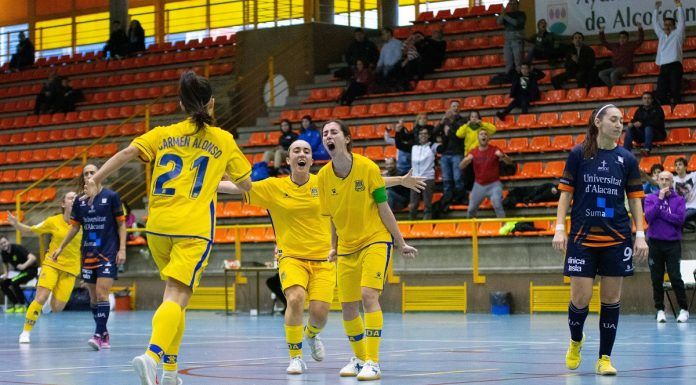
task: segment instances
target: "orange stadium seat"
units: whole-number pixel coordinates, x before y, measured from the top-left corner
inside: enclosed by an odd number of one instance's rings
[[[67,129],[63,130],[63,140],[74,140],[76,137],[76,129],[72,128]]]
[[[685,104],[679,104],[675,106],[670,118],[674,119],[693,119],[696,115],[696,110],[693,103],[689,103]]]
[[[435,238],[453,238],[461,236],[456,232],[456,223],[437,223],[434,227],[431,235]]]
[[[496,107],[501,107],[505,106],[505,101],[504,103],[503,95],[497,94],[493,94],[491,95],[487,95],[484,100],[483,104],[487,107],[498,108]]]
[[[425,109],[425,102],[422,100],[415,100],[407,102],[405,109],[405,112],[408,114],[415,115],[424,111]]]
[[[345,119],[350,117],[350,106],[335,106],[333,110],[333,117],[339,119]]]
[[[646,157],[642,157],[639,163],[639,168],[645,172],[648,173],[650,168],[652,165],[657,164],[662,164],[660,156],[648,156]]]
[[[360,117],[365,117],[369,115],[369,105],[363,104],[361,105],[355,105],[351,106],[350,115],[355,118]]]
[[[453,79],[451,78],[444,78],[440,79],[437,79],[434,84],[434,89],[440,92],[446,92],[454,89],[453,84]]]
[[[343,88],[339,87],[333,87],[335,88],[330,88],[326,89],[326,100],[332,101],[336,100],[341,96],[343,92]]]
[[[570,150],[574,145],[573,137],[570,135],[558,135],[554,137],[551,146],[552,150],[561,151]]]
[[[523,152],[527,151],[529,147],[529,143],[527,138],[525,137],[521,138],[517,137],[519,138],[511,138],[509,141],[507,146],[507,150],[510,152],[516,153]]]
[[[477,55],[473,56],[467,56],[462,59],[462,67],[466,69],[472,69],[477,68],[482,66],[482,57]],[[484,55],[487,56],[498,56],[496,55]],[[492,59],[487,59],[490,60]]]
[[[425,11],[427,12],[422,12],[418,15],[417,20],[417,22],[426,22],[431,21],[434,17],[434,15],[432,11]]]
[[[462,67],[462,58],[460,57],[455,57],[451,58],[447,58],[444,63],[442,67],[443,70],[453,70],[458,69]]]
[[[14,203],[14,198],[15,194],[14,190],[8,189],[10,190],[2,190],[0,193],[0,203],[5,204]]]
[[[577,111],[565,111],[561,113],[559,120],[560,123],[565,126],[578,126],[583,124],[580,118],[580,113]]]
[[[549,136],[536,136],[531,139],[529,147],[531,151],[538,152],[547,152],[553,150],[551,146],[551,141]]]
[[[469,12],[469,8],[464,7],[462,8],[456,8],[452,14],[452,18],[461,19],[462,19],[467,16],[468,16]]]
[[[666,171],[675,172],[675,161],[679,158],[688,158],[687,156],[683,154],[678,154],[680,155],[670,155],[666,156],[663,162],[661,163],[664,167]]]
[[[0,174],[0,182],[5,183],[10,183],[14,182],[17,178],[17,170],[6,170],[1,173]]]
[[[632,93],[633,97],[641,97],[644,93],[648,92],[652,92],[654,88],[654,85],[650,83],[646,84],[638,84],[634,85]]]
[[[577,102],[581,101],[586,100],[587,96],[587,90],[584,88],[577,88],[573,89],[569,89],[567,92],[566,96],[566,100],[569,102]]]
[[[484,222],[479,224],[478,231],[478,235],[484,237],[495,237],[500,236],[499,231],[501,227],[501,223],[497,222]]]
[[[35,168],[30,170],[29,180],[34,181],[36,181],[40,179],[44,176],[45,172],[43,168]]]
[[[332,118],[332,114],[333,112],[331,108],[323,107],[322,108],[318,108],[314,110],[314,114],[313,115],[315,120],[322,121],[328,120]]]
[[[411,225],[410,232],[411,236],[415,238],[428,238],[432,237],[433,229],[433,225],[429,223],[417,223]]]
[[[508,152],[507,143],[506,139],[491,139],[489,143],[490,143],[490,145],[498,147],[501,151],[506,152]]]
[[[385,146],[384,153],[385,159],[388,158],[396,158],[397,155],[396,148],[395,146],[387,146],[386,148]]]
[[[517,127],[520,128],[527,128],[527,129],[536,127],[537,125],[537,118],[536,114],[520,114],[517,119]]]
[[[551,178],[558,178],[562,175],[565,165],[565,161],[550,161],[545,165],[543,176]]]
[[[635,66],[634,71],[631,75],[654,75],[658,73],[659,69],[654,61],[643,61],[645,62],[640,62]]]
[[[438,11],[434,18],[435,21],[445,20],[449,19],[453,17],[451,12],[449,9],[446,9]]]
[[[415,238],[410,234],[411,226],[410,224],[398,223],[398,226],[401,233],[404,238],[409,238],[407,239]]]
[[[609,97],[612,98],[619,98],[623,99],[627,98],[631,98],[631,86],[629,85],[616,85],[611,88],[611,89]]]
[[[541,113],[538,117],[537,121],[537,125],[541,127],[555,127],[560,126],[559,118],[557,112],[548,112],[544,113]]]
[[[358,129],[355,136],[359,139],[367,139],[376,138],[380,136],[376,133],[375,126],[373,125],[365,125],[358,127]]]
[[[566,96],[566,90],[561,89],[559,90],[551,90],[543,92],[540,101],[536,102],[539,104],[560,103],[565,102]]]
[[[405,110],[405,106],[403,102],[392,102],[388,104],[386,113],[388,114],[386,115],[400,115],[404,114]]]
[[[364,156],[365,156],[374,161],[383,160],[384,160],[385,156],[384,155],[384,151],[382,146],[370,146],[365,148],[364,152]]]
[[[691,156],[691,157],[687,166],[687,169],[689,172],[696,171],[696,156]]]
[[[496,118],[495,123],[494,123],[498,130],[501,131],[516,129],[515,120],[514,115],[507,115],[504,120],[499,120],[501,119]]]
[[[290,121],[295,121],[300,119],[296,119],[296,111],[294,110],[285,110],[281,112],[280,116],[280,120],[286,119]]]
[[[604,100],[617,96],[611,95],[610,95],[608,87],[604,86],[600,86],[602,87],[592,87],[587,94],[586,100],[592,100],[590,101],[599,100]]]
[[[484,107],[483,97],[481,96],[469,96],[464,99],[462,106],[465,109],[480,109]]]
[[[424,107],[426,111],[427,112],[441,112],[445,110],[445,104],[443,99],[432,99],[427,101],[426,102]]]
[[[386,111],[387,105],[386,103],[375,103],[370,105],[368,115],[373,116],[379,116],[386,115]]]
[[[533,162],[528,162],[523,165],[520,171],[520,176],[527,178],[537,178],[543,175],[542,172],[542,163],[537,161],[531,161]]]
[[[674,144],[678,144],[695,143],[696,139],[691,136],[690,128],[671,128],[668,133],[666,141]]]
[[[419,80],[416,85],[415,90],[417,92],[431,92],[434,86],[434,81],[425,79],[423,80]]]
[[[469,89],[473,87],[473,78],[471,77],[458,77],[453,80],[453,90],[464,90]]]
[[[264,132],[255,132],[250,135],[250,136],[247,142],[247,146],[262,146],[266,144],[266,133]]]

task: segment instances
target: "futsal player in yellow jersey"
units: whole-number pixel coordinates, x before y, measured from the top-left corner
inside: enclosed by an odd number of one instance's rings
[[[130,146],[113,156],[86,184],[85,191],[92,198],[95,193],[94,186],[123,165],[137,157],[146,162],[155,161],[149,195],[148,244],[166,286],[162,303],[153,316],[150,342],[145,354],[135,357],[132,362],[142,385],[157,385],[157,365],[164,359],[164,373],[160,385],[176,385],[179,381],[176,369],[177,356],[185,326],[185,310],[207,264],[211,249],[215,226],[215,212],[217,188],[225,173],[242,191],[251,189],[251,167],[230,133],[211,125],[214,102],[210,82],[192,72],[185,72],[181,77],[179,87],[180,106],[190,116],[186,120],[169,126],[158,127],[133,140]]]
[[[42,222],[33,226],[29,226],[21,222],[9,212],[8,220],[12,226],[25,234],[50,235],[51,239],[42,267],[37,284],[36,296],[27,310],[23,331],[19,337],[19,343],[24,344],[30,343],[30,333],[39,317],[43,307],[52,293],[50,305],[53,312],[59,312],[63,310],[69,299],[75,284],[75,279],[80,272],[81,256],[80,248],[82,236],[74,238],[56,259],[50,257],[62,242],[70,229],[70,215],[76,194],[75,192],[68,192],[63,196],[61,204],[62,213],[48,217]]]
[[[270,178],[252,183],[253,188],[243,196],[246,203],[266,208],[271,218],[276,238],[277,256],[282,287],[288,303],[285,315],[285,326],[286,338],[290,356],[290,362],[286,372],[290,374],[302,374],[306,368],[302,355],[303,334],[307,341],[314,359],[319,362],[325,358],[325,350],[319,335],[326,323],[329,310],[334,294],[335,282],[335,263],[325,260],[331,247],[331,238],[329,217],[320,215],[319,192],[317,177],[309,172],[313,162],[311,145],[303,140],[297,140],[289,146],[287,161],[292,173],[288,178]],[[418,190],[424,188],[424,178],[411,177],[410,173],[402,177],[386,177],[385,182],[390,186],[399,184]],[[217,192],[236,194],[242,193],[234,184],[228,181],[221,181]],[[303,318],[305,299],[309,295],[309,320],[303,328]]]
[[[393,214],[387,203],[387,193],[377,165],[367,158],[351,152],[352,140],[348,126],[336,120],[325,123],[322,132],[323,143],[333,159],[318,172],[321,213],[331,217],[332,231],[331,249],[328,257],[329,261],[337,260],[337,280],[339,296],[342,305],[344,326],[355,355],[340,371],[341,376],[357,376],[358,380],[375,380],[381,377],[379,362],[379,349],[383,320],[379,299],[392,253],[392,247],[396,247],[404,257],[411,258],[417,256],[417,250],[405,243]],[[362,300],[365,317],[364,323],[360,316],[359,305]]]

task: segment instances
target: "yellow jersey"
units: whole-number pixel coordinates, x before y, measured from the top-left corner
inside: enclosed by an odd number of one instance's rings
[[[351,254],[373,243],[386,242],[393,242],[392,237],[381,220],[374,194],[376,190],[385,190],[385,183],[381,175],[379,167],[372,160],[357,154],[352,154],[353,162],[351,170],[346,178],[340,178],[335,175],[332,162],[327,163],[317,174],[319,187],[321,210],[322,215],[330,216],[335,227],[338,237],[338,248],[337,253],[340,255]]]
[[[141,150],[141,160],[148,162],[154,162],[149,197],[147,232],[159,235],[193,237],[212,240],[214,235],[215,221],[215,211],[218,184],[226,172],[234,183],[250,178],[251,166],[237,145],[231,134],[217,127],[207,126],[195,134],[196,126],[191,120],[187,120],[168,126],[158,127],[134,139],[132,144]]]
[[[311,174],[308,182],[300,186],[294,183],[290,177],[280,178],[270,178],[260,181],[254,182],[251,190],[243,195],[246,203],[262,207],[268,210],[275,233],[278,259],[289,257],[310,260],[326,260],[331,246],[331,239],[329,218],[320,214],[319,192],[317,176]]]
[[[82,230],[80,229],[76,236],[72,240],[63,250],[55,262],[50,258],[45,258],[42,262],[43,265],[49,266],[76,276],[80,273],[81,261],[81,250]],[[51,235],[48,250],[45,255],[50,255],[58,248],[65,238],[71,227],[69,223],[65,221],[63,214],[57,214],[47,218],[42,222],[31,227],[33,232],[40,235]]]

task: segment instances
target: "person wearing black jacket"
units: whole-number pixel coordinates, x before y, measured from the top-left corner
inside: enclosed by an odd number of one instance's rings
[[[337,70],[334,72],[334,76],[340,79],[349,80],[352,75],[358,60],[362,60],[367,69],[374,67],[378,60],[379,56],[379,52],[376,46],[373,42],[366,38],[365,32],[361,27],[354,30],[354,40],[349,46],[345,54],[345,60],[348,66]]]
[[[447,42],[443,38],[443,34],[441,30],[437,29],[432,32],[432,37],[426,37],[417,43],[416,46],[421,58],[422,72],[426,74],[434,72],[436,69],[441,67],[445,59]]]
[[[3,273],[0,277],[0,286],[5,295],[9,298],[12,306],[4,311],[7,313],[22,313],[26,312],[27,301],[20,286],[34,279],[37,275],[39,262],[36,256],[20,245],[16,244],[11,244],[6,236],[0,234],[0,253],[3,266]],[[10,266],[19,273],[12,278],[9,277]]]
[[[131,20],[129,27],[128,32],[129,54],[134,54],[145,51],[145,32],[138,20]]]
[[[595,54],[592,48],[584,43],[584,35],[579,32],[573,33],[573,44],[567,48],[567,54],[565,64],[565,72],[555,76],[551,79],[554,89],[561,89],[564,83],[571,79],[577,79],[578,87],[589,89],[592,85],[596,76],[595,71]]]
[[[46,82],[37,96],[35,102],[34,112],[36,115],[44,113],[53,113],[60,109],[60,102],[63,94],[63,90],[61,78],[57,76],[55,72],[51,72]]]
[[[642,96],[642,104],[636,111],[632,119],[628,124],[624,141],[624,147],[631,152],[633,146],[633,142],[644,144],[642,151],[644,155],[650,155],[654,141],[663,141],[667,137],[664,121],[665,119],[664,112],[659,104],[655,102],[654,98],[651,92],[645,92]]]
[[[395,169],[398,175],[405,175],[411,167],[411,150],[414,143],[414,133],[404,125],[404,120],[402,117],[394,127],[387,126],[384,136],[384,139],[387,144],[394,145],[397,149],[397,159]],[[391,131],[394,130],[394,138],[391,137]]]
[[[280,127],[281,135],[278,140],[278,145],[272,150],[265,151],[263,161],[269,164],[272,159],[274,163],[275,174],[278,174],[281,167],[288,154],[288,150],[290,146],[297,138],[298,134],[294,132],[290,121],[284,118],[280,123]]]
[[[495,114],[502,120],[515,108],[520,107],[523,114],[528,113],[528,109],[531,102],[539,100],[540,96],[538,81],[545,76],[544,72],[537,69],[531,69],[530,64],[524,63],[520,68],[520,72],[515,74],[510,93],[511,100],[508,106],[503,110]]]
[[[9,66],[10,69],[15,70],[20,70],[33,65],[35,58],[35,48],[33,44],[30,39],[26,37],[23,31],[18,33],[18,39],[19,41],[16,48],[16,53],[12,55]]]
[[[555,46],[555,34],[547,30],[547,21],[544,19],[540,19],[537,23],[537,32],[525,40],[527,42],[532,44],[532,48],[527,52],[526,62],[531,64],[533,60],[538,59],[548,60],[551,65],[555,64],[557,58],[557,54]]]
[[[110,58],[120,59],[124,57],[128,54],[129,50],[129,39],[125,32],[121,26],[120,22],[114,21],[112,24],[112,31],[109,39],[105,45],[103,49],[106,58],[108,52]]]
[[[78,89],[75,89],[70,86],[70,82],[68,78],[62,78],[61,81],[60,96],[56,104],[56,109],[65,113],[70,112],[75,110],[75,105],[80,102],[84,100],[84,95],[82,91]]]

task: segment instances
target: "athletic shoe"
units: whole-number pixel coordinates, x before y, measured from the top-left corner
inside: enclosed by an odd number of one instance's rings
[[[27,309],[27,306],[25,305],[14,306],[14,313],[26,313]]]
[[[101,342],[101,346],[100,344],[101,349],[109,349],[111,348],[109,334],[110,333],[106,332],[102,335]]]
[[[356,357],[352,357],[349,363],[342,368],[339,373],[341,377],[356,377],[360,372],[364,364],[364,362]]]
[[[611,362],[610,357],[606,355],[602,355],[597,361],[595,367],[596,374],[601,375],[617,375],[617,370],[612,366]]]
[[[301,356],[296,356],[291,358],[289,365],[286,370],[287,374],[296,375],[303,374],[307,367]]]
[[[381,378],[381,372],[379,364],[372,361],[368,360],[364,365],[357,376],[358,381],[368,381],[377,380]]]
[[[566,355],[566,367],[571,370],[574,370],[578,368],[581,362],[582,357],[581,352],[582,347],[585,340],[585,334],[583,333],[582,340],[578,342],[571,339]]]
[[[659,310],[658,312],[657,310],[656,319],[657,323],[666,323],[666,316],[664,311],[663,310]]]
[[[98,351],[101,349],[102,339],[98,334],[96,334],[91,338],[90,338],[87,343],[91,347],[95,350]]]
[[[19,339],[19,343],[22,344],[29,344],[30,342],[30,332],[26,331],[24,331],[20,334]]]
[[[6,313],[14,313],[15,309],[15,306],[13,305],[8,305],[8,307],[3,311]]]
[[[316,361],[322,361],[325,357],[325,351],[323,343],[318,335],[313,338],[307,338],[307,342],[311,350],[311,354],[312,358]]]
[[[689,314],[688,310],[682,309],[681,309],[677,318],[677,322],[680,323],[685,323],[687,322],[689,318]]]
[[[141,385],[158,385],[157,376],[157,364],[155,360],[147,354],[143,354],[134,358],[132,361],[133,366],[140,379]]]
[[[182,379],[178,377],[178,375],[177,371],[163,371],[162,381],[161,379],[160,384],[161,385],[180,385],[184,384]]]

